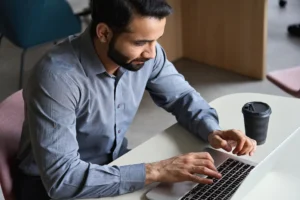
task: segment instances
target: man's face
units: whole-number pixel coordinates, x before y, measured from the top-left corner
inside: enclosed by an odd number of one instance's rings
[[[143,17],[138,17],[138,16],[133,19],[128,27],[129,32],[125,32],[118,35],[114,35],[109,43],[108,56],[110,59],[120,66],[128,70],[133,71],[137,71],[142,68],[147,60],[155,58],[156,54],[156,48],[155,50],[156,41],[163,35],[166,22],[165,18],[160,20],[155,18]]]

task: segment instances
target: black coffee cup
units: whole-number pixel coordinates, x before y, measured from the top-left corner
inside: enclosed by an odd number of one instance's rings
[[[244,105],[242,109],[242,112],[244,116],[245,131],[247,136],[257,141],[257,145],[261,145],[265,143],[267,138],[268,127],[270,115],[271,115],[272,111],[269,105],[265,103],[261,102],[249,102]]]

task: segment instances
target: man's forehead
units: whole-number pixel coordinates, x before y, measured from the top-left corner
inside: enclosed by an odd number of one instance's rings
[[[129,37],[147,37],[155,35],[160,35],[163,33],[165,25],[165,19],[159,19],[152,17],[134,17],[126,28],[126,30],[125,34]]]

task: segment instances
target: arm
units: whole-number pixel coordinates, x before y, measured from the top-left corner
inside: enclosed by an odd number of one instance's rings
[[[156,104],[176,116],[177,121],[191,132],[201,137],[206,142],[209,134],[216,130],[220,130],[218,123],[218,117],[215,109],[211,108],[207,102],[203,99],[197,91],[189,85],[182,75],[178,73],[173,64],[167,60],[165,52],[160,45],[157,45],[157,53],[152,74],[147,85],[147,89]]]
[[[70,77],[65,72],[58,74],[54,74],[46,69],[42,69],[32,78],[30,87],[24,91],[25,102],[27,111],[26,116],[29,124],[32,149],[34,157],[39,169],[41,178],[48,194],[51,198],[58,199],[83,198],[94,198],[119,195],[137,190],[143,187],[145,182],[145,165],[141,164],[125,166],[101,166],[81,161],[78,152],[78,144],[76,138],[76,108],[78,103],[80,92],[78,88]]]
[[[172,63],[168,61],[164,52],[160,45],[157,45],[157,55],[154,64],[153,72],[148,83],[147,88],[156,104],[175,115],[179,123],[193,133],[200,136],[204,141],[208,142],[215,148],[222,148],[225,150],[230,152],[233,148],[228,141],[235,141],[237,145],[233,153],[239,155],[247,155],[245,154],[253,155],[256,149],[256,142],[248,137],[240,131],[236,130],[221,130],[218,124],[218,117],[215,109],[211,108],[207,102],[185,81],[183,76],[178,73]]]

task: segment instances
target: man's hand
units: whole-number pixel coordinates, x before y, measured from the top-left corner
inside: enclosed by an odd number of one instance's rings
[[[252,156],[256,150],[257,145],[256,141],[246,136],[242,131],[236,130],[231,130],[219,131],[219,130],[212,133],[208,136],[208,140],[210,144],[212,147],[217,149],[221,148],[229,152],[234,151],[231,153],[239,155],[240,156],[250,154],[248,155]]]
[[[214,162],[210,154],[206,153],[190,153],[184,155],[178,156],[165,160],[156,163],[146,164],[146,184],[154,182],[164,182],[171,183],[187,181],[192,181],[197,183],[208,184],[214,183],[211,179],[203,178],[196,175],[201,174],[209,176],[215,178],[221,178],[221,174],[218,173],[214,165]]]

